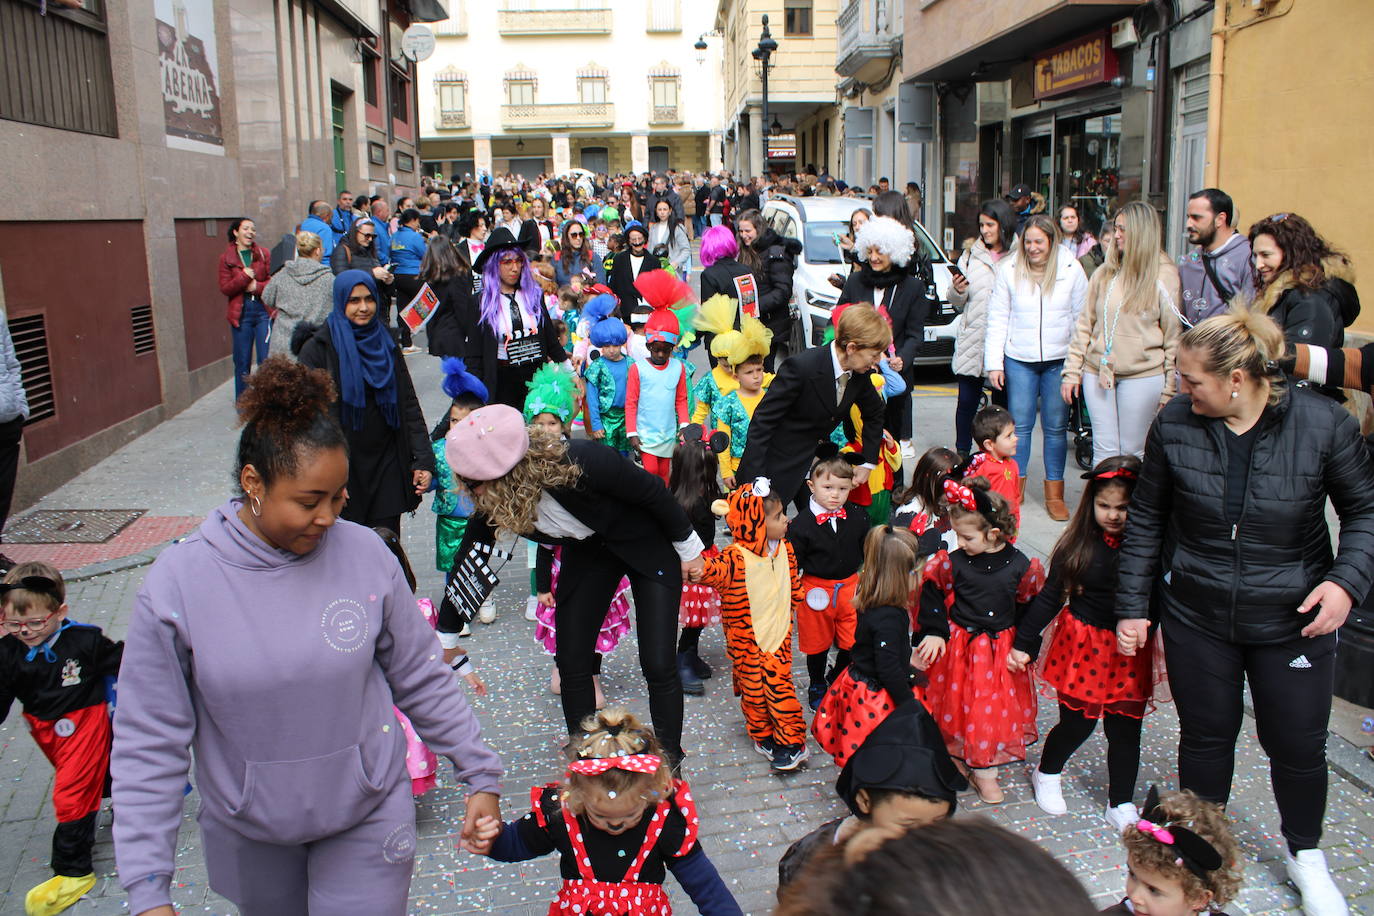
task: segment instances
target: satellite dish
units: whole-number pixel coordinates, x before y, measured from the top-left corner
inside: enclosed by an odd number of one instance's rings
[[[427,25],[420,23],[415,23],[408,27],[402,35],[401,48],[403,55],[410,60],[417,62],[427,60],[434,53],[436,46],[436,40],[433,30]]]

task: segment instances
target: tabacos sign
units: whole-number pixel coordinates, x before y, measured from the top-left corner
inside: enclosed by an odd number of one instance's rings
[[[1110,44],[1108,32],[1104,30],[1074,40],[1037,55],[1034,60],[1034,98],[1038,100],[1050,98],[1109,81],[1118,74],[1118,63],[1116,55]]]

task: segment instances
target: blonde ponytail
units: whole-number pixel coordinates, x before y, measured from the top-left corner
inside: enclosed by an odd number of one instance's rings
[[[1230,311],[1213,316],[1199,323],[1184,334],[1180,341],[1180,348],[1193,351],[1203,358],[1205,370],[1210,374],[1223,377],[1238,369],[1257,382],[1269,384],[1269,403],[1276,404],[1282,396],[1282,374],[1278,369],[1278,361],[1285,351],[1285,340],[1282,330],[1274,320],[1251,306],[1236,302]]]

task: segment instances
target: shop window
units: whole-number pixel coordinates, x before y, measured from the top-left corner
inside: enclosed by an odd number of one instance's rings
[[[1112,111],[1079,118],[1061,119],[1055,129],[1061,154],[1058,165],[1058,199],[1077,204],[1089,231],[1098,232],[1107,215],[1118,206],[1118,183],[1121,137],[1121,112]]]
[[[102,0],[83,0],[76,7],[49,3],[45,17],[36,2],[6,2],[0,5],[0,60],[6,61],[5,91],[0,93],[0,118],[60,129],[112,137],[117,136],[116,109],[104,7]]]
[[[813,34],[812,26],[813,0],[785,0],[784,13],[784,35],[797,37],[804,36],[809,36]]]

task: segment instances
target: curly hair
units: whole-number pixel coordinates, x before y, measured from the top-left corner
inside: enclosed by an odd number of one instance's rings
[[[990,490],[990,482],[984,477],[974,477],[963,480],[963,484],[971,489],[981,490],[989,505],[989,512],[986,516],[980,511],[967,509],[957,504],[950,505],[950,521],[955,522],[966,519],[972,519],[976,521],[980,530],[986,532],[995,527],[1001,531],[1001,540],[1006,544],[1015,539],[1017,534],[1017,520],[1009,502],[999,493]]]
[[[236,405],[243,430],[239,439],[234,474],[234,482],[242,493],[241,477],[245,466],[253,466],[267,488],[278,478],[294,476],[303,456],[323,449],[340,448],[347,452],[347,439],[330,409],[337,397],[335,384],[327,370],[309,368],[285,356],[277,355],[264,360],[249,377],[247,386]]]
[[[1327,258],[1346,259],[1346,255],[1331,246],[1306,219],[1295,213],[1279,213],[1260,220],[1251,227],[1248,238],[1252,248],[1259,235],[1270,235],[1283,253],[1282,271],[1275,275],[1275,280],[1285,272],[1290,272],[1298,285],[1313,290],[1320,288],[1327,280],[1322,261]],[[1256,274],[1256,287],[1262,289],[1266,286]]]
[[[1207,909],[1213,910],[1233,899],[1241,886],[1243,865],[1240,848],[1232,834],[1229,820],[1218,805],[1200,799],[1191,790],[1165,794],[1158,804],[1168,818],[1160,827],[1184,826],[1208,842],[1220,853],[1223,865],[1202,879],[1180,862],[1175,849],[1132,827],[1123,832],[1122,841],[1130,861],[1179,882],[1188,901],[1196,903],[1208,893],[1212,895]]]
[[[604,758],[637,754],[651,754],[660,757],[661,764],[654,773],[639,773],[613,768],[594,776],[569,772],[565,777],[560,797],[564,806],[574,815],[583,815],[588,794],[595,791],[612,797],[637,792],[646,803],[656,803],[672,791],[672,772],[654,732],[625,709],[608,708],[588,716],[581,723],[581,733],[573,737],[568,747],[569,759]]]
[[[508,533],[523,535],[535,529],[539,498],[546,489],[573,486],[581,479],[581,468],[567,458],[567,442],[560,437],[537,428],[529,430],[529,449],[521,460],[504,476],[487,482],[474,497],[474,506],[497,528]]]

